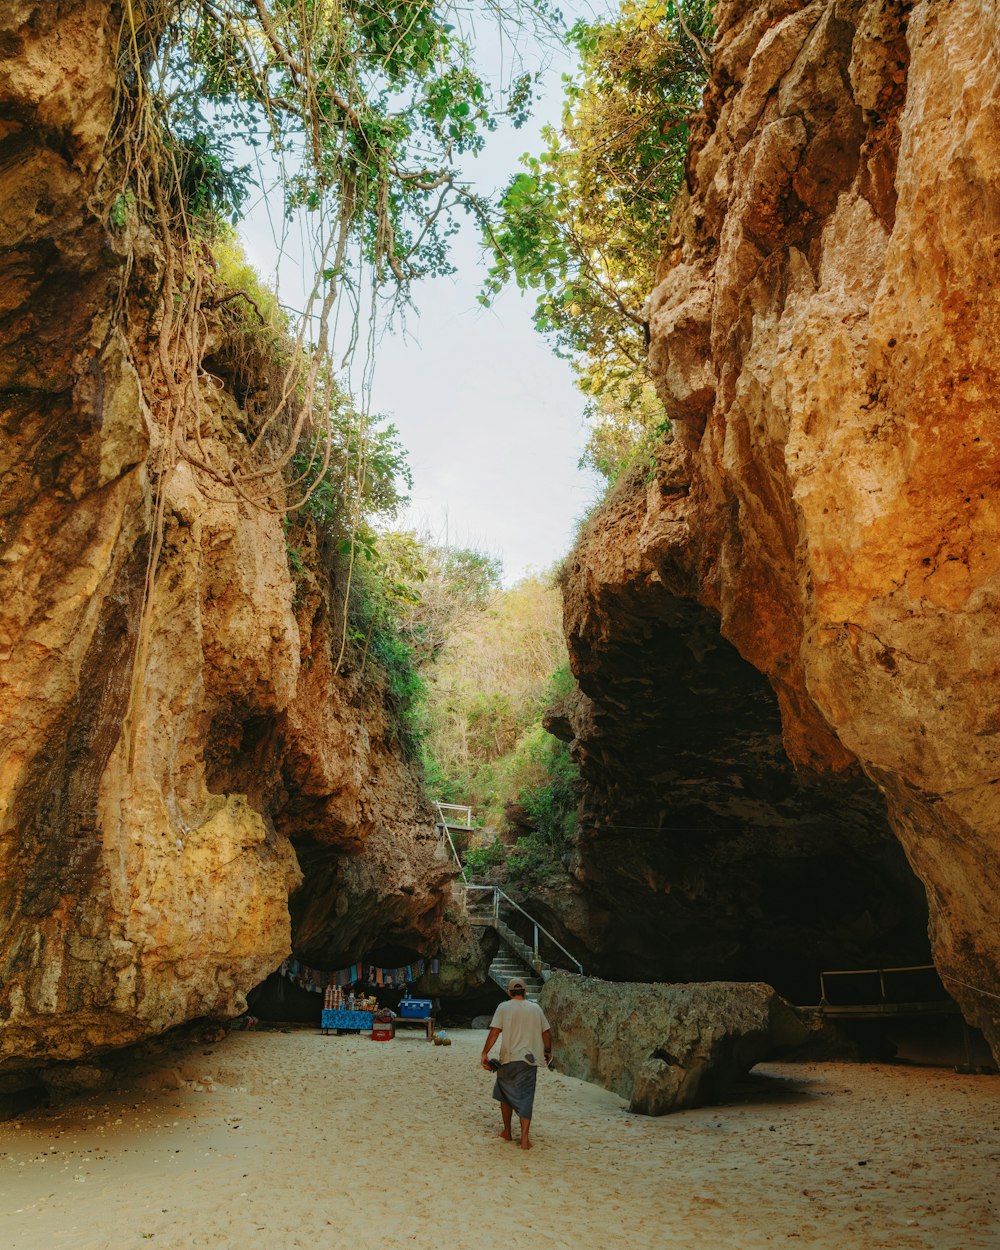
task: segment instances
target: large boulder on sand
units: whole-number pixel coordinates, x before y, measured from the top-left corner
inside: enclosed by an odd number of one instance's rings
[[[629,1110],[654,1116],[719,1100],[729,1093],[735,1081],[773,1052],[772,1033],[794,1027],[795,1011],[765,983],[714,982],[685,984],[616,983],[560,972],[547,981],[539,1000],[553,1029],[555,1051],[561,1071],[603,1086],[629,1101]]]

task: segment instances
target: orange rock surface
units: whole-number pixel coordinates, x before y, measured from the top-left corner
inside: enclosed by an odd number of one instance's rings
[[[377,943],[398,943],[433,954],[451,869],[440,854],[417,768],[399,751],[384,684],[371,665],[333,671],[342,614],[330,585],[307,575],[298,594],[291,578],[280,512],[253,507],[223,485],[208,490],[187,461],[169,455],[173,410],[151,363],[163,259],[152,238],[109,229],[105,152],[113,111],[118,7],[85,0],[50,6],[16,0],[2,11],[0,211],[0,414],[0,654],[0,1067],[65,1060],[133,1041],[198,1016],[231,1016],[291,949],[289,894],[303,883],[300,856],[312,867],[296,897],[300,957],[362,956]],[[221,458],[245,453],[244,419],[231,395],[209,378],[201,394],[204,454]],[[151,598],[143,589],[154,540],[156,488],[163,496],[162,541]]]
[[[621,550],[632,552],[631,585],[694,598],[717,614],[721,635],[768,678],[779,700],[786,751],[804,775],[838,774],[857,764],[884,794],[892,827],[927,892],[934,958],[949,990],[1000,1053],[1000,802],[998,787],[1000,700],[998,369],[994,331],[1000,317],[1000,10],[979,0],[892,2],[881,0],[730,0],[717,6],[718,35],[703,119],[696,125],[686,186],[649,308],[652,371],[676,434],[650,487],[612,504],[584,540],[567,603],[569,630],[594,637],[592,613],[603,589],[621,582]]]

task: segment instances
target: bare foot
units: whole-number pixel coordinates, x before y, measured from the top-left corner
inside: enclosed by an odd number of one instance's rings
[[[533,1145],[530,1141],[522,1139],[520,1144],[522,1150],[526,1150],[531,1149]]]
[[[509,1130],[502,1130],[499,1135],[503,1140],[508,1141],[513,1141],[512,1134]]]

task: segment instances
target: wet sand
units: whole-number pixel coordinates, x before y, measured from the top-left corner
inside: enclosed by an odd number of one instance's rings
[[[7,1250],[74,1250],[314,1248],[473,1250],[495,1243],[512,1250],[635,1248],[725,1250],[789,1247],[835,1250],[1000,1250],[1000,1076],[962,1076],[949,1069],[839,1064],[760,1066],[734,1102],[657,1119],[629,1115],[617,1096],[555,1072],[540,1074],[530,1152],[501,1141],[491,1079],[477,1065],[484,1032],[452,1031],[452,1047],[429,1045],[418,1030],[405,1030],[391,1043],[297,1031],[232,1034],[220,1042],[166,1050],[116,1090],[0,1124],[0,1244]]]

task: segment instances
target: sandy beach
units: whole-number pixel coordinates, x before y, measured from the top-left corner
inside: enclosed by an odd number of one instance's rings
[[[365,1037],[297,1031],[233,1033],[219,1042],[167,1047],[114,1090],[0,1124],[0,1207],[4,1250],[105,1250],[330,1246],[374,1250],[431,1247],[471,1250],[493,1243],[522,1248],[676,1247],[680,1250],[743,1250],[787,1246],[847,1250],[995,1250],[1000,1247],[1000,1077],[960,1076],[950,1069],[838,1064],[761,1066],[732,1103],[654,1119],[632,1116],[611,1093],[552,1071],[540,1075],[531,1152],[501,1141],[490,1079],[477,1065],[483,1032],[452,1031],[452,1046],[432,1046],[415,1030],[382,1045]]]

